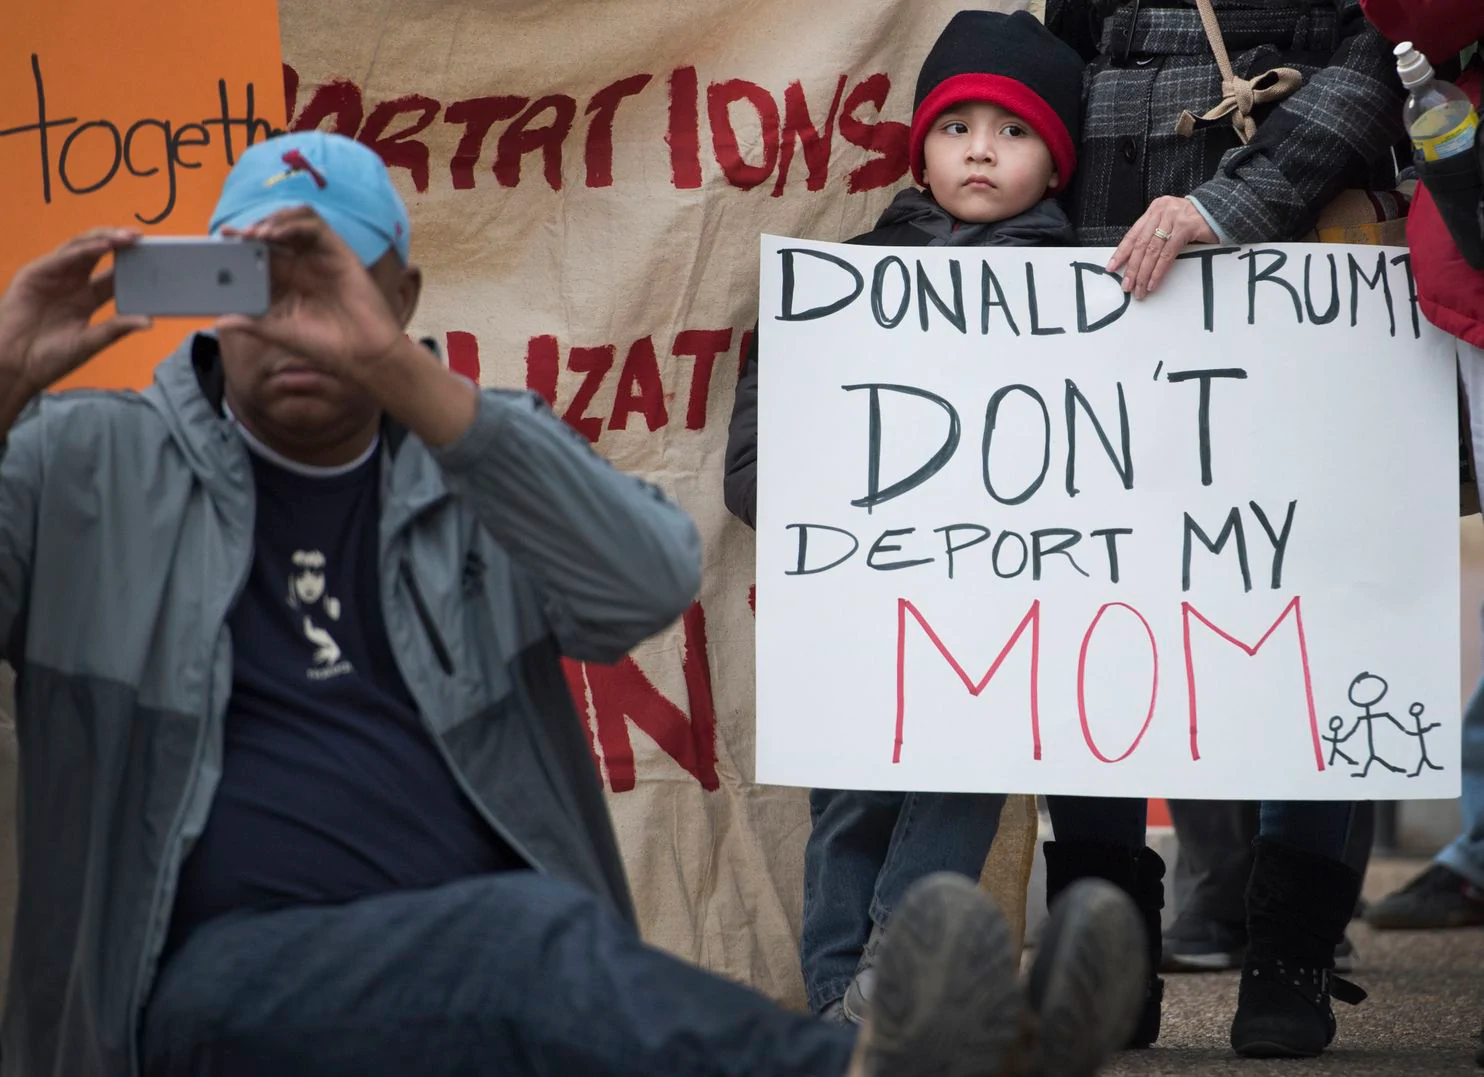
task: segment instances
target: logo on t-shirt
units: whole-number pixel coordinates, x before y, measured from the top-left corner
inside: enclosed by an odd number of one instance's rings
[[[340,620],[341,602],[327,593],[325,572],[326,558],[320,550],[295,550],[291,558],[293,567],[288,590],[288,604],[292,609],[303,612],[303,633],[313,648],[312,657],[313,664],[307,671],[307,676],[314,680],[323,680],[353,672],[353,665],[342,657],[342,651],[328,630],[315,622],[315,615],[333,622]]]

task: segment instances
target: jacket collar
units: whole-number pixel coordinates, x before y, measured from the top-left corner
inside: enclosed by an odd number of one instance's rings
[[[212,332],[198,332],[188,338],[156,368],[154,385],[144,394],[158,408],[194,473],[211,488],[250,484],[250,471],[244,446],[223,413],[225,382],[218,341]],[[390,416],[382,416],[382,442],[385,448],[383,470],[384,524],[402,524],[449,496],[440,469],[422,444]]]
[[[981,224],[960,221],[939,205],[928,192],[910,186],[897,194],[878,220],[877,227],[907,224],[927,234],[929,246],[1013,246],[1076,245],[1075,232],[1065,212],[1054,199],[1045,199],[1018,215],[1004,220]]]

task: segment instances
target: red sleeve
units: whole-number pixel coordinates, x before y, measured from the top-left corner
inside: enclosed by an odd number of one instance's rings
[[[1386,38],[1394,42],[1411,41],[1435,64],[1450,58],[1484,36],[1484,5],[1478,0],[1361,0],[1361,6],[1367,17]]]

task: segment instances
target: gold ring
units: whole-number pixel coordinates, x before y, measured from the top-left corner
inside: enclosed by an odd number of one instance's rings
[[[1154,237],[1162,241],[1168,241],[1171,237],[1172,233],[1159,228],[1154,229]]]

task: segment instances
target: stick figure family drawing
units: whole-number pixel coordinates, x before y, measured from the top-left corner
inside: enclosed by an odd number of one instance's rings
[[[1336,714],[1329,719],[1330,734],[1322,737],[1330,746],[1328,766],[1334,768],[1338,759],[1361,769],[1352,772],[1351,777],[1364,778],[1377,763],[1386,770],[1416,778],[1424,769],[1441,770],[1445,769],[1431,760],[1427,751],[1426,734],[1441,727],[1439,723],[1424,724],[1425,705],[1414,701],[1408,708],[1409,722],[1405,722],[1386,710],[1376,710],[1386,696],[1390,686],[1383,677],[1364,671],[1353,679],[1349,687],[1348,699],[1359,711],[1347,732],[1345,719]],[[1377,752],[1378,732],[1386,733],[1386,723],[1410,740],[1418,754],[1416,766],[1409,773],[1404,766],[1396,766]],[[1363,749],[1367,753],[1363,763],[1340,747],[1354,738],[1361,733],[1365,747],[1351,746],[1358,756]],[[1384,746],[1388,737],[1395,746],[1395,733],[1380,738]]]

